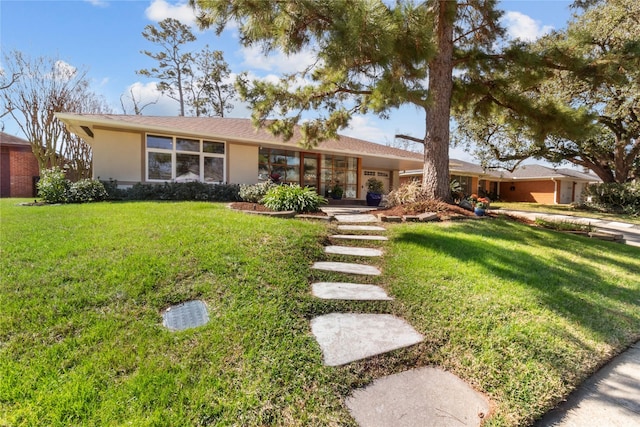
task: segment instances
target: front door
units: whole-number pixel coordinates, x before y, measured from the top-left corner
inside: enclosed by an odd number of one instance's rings
[[[317,191],[318,187],[319,173],[319,162],[317,154],[309,153],[302,153],[302,162],[301,184],[303,187],[307,186],[313,188]]]

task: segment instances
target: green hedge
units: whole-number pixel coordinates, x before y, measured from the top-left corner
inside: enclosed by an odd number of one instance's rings
[[[636,216],[640,215],[640,182],[632,182],[622,184],[614,183],[590,184],[585,191],[585,203],[588,207],[607,212],[620,213]]]
[[[157,200],[180,201],[214,201],[219,202],[240,200],[239,194],[240,186],[235,184],[208,184],[200,182],[145,184],[138,183],[129,188],[118,188],[116,181],[111,180],[103,183],[107,191],[109,200]]]

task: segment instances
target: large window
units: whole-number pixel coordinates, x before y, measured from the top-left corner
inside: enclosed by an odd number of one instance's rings
[[[451,175],[450,178],[451,181],[457,181],[460,185],[464,194],[468,196],[475,192],[472,188],[472,177],[469,176]]]
[[[328,191],[337,184],[343,188],[345,198],[357,198],[358,163],[357,158],[343,156],[323,155],[321,163],[321,193],[328,195]]]
[[[225,143],[221,142],[177,137],[153,135],[146,135],[147,174],[146,179],[150,181],[169,181],[173,180],[177,182],[200,181],[208,183],[223,183],[225,175]]]
[[[260,181],[264,181],[270,179],[276,182],[285,183],[300,183],[300,153],[298,152],[260,147],[259,153],[259,164],[258,177]]]

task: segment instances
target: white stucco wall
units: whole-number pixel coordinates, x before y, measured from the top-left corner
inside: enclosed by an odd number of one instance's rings
[[[143,165],[142,152],[142,141],[140,133],[133,133],[104,130],[96,130],[94,139],[91,144],[93,152],[93,176],[102,180],[114,179],[122,183],[129,183],[140,182],[142,178],[142,169]]]
[[[258,182],[258,162],[259,158],[258,154],[259,146],[250,146],[230,143],[226,145],[228,149],[227,160],[227,167],[228,183],[237,184],[253,184]]]

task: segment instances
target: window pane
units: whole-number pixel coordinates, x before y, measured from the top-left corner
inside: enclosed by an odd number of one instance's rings
[[[271,150],[271,153],[270,160],[272,164],[276,164],[285,165],[286,163],[286,152],[282,150]]]
[[[198,140],[194,140],[182,138],[176,138],[176,150],[181,151],[200,152],[200,143]]]
[[[225,152],[225,144],[221,142],[203,141],[203,152],[208,153],[224,154]]]
[[[166,149],[171,150],[173,147],[173,139],[170,137],[159,136],[151,135],[147,135],[147,148],[153,148]]]
[[[323,169],[322,172],[321,179],[324,181],[329,182],[333,180],[333,174],[331,169]]]
[[[200,157],[199,155],[183,154],[176,154],[176,181],[180,182],[191,181],[200,181],[200,167],[199,163]]]
[[[346,176],[344,171],[338,170],[336,171],[334,171],[334,175],[333,177],[335,182],[340,183],[343,187],[346,181]]]
[[[258,179],[261,181],[265,181],[269,179],[270,179],[270,173],[268,165],[266,165],[260,164],[258,168]]]
[[[355,171],[348,171],[346,177],[346,183],[349,184],[357,184],[357,172]]]
[[[148,152],[148,179],[153,180],[171,180],[172,176],[172,161],[170,153],[164,153]]]
[[[332,161],[333,163],[333,157],[329,155],[326,155],[322,157],[322,167],[324,168],[331,169],[333,166]]]
[[[299,177],[299,169],[298,165],[293,167],[287,167],[286,172],[286,181],[289,182],[299,182],[300,178]]]
[[[224,159],[217,157],[204,157],[204,181],[208,183],[222,183],[224,180]]]
[[[288,151],[286,161],[288,166],[292,166],[299,165],[300,163],[299,157],[299,153],[289,152]]]
[[[357,196],[357,192],[356,185],[347,185],[344,193],[344,197],[347,198],[356,198]]]
[[[349,157],[348,160],[348,169],[353,170],[357,170],[357,158],[351,157]]]
[[[337,156],[335,157],[334,158],[334,168],[346,169],[345,168],[347,167],[347,162],[345,157],[341,156]]]

